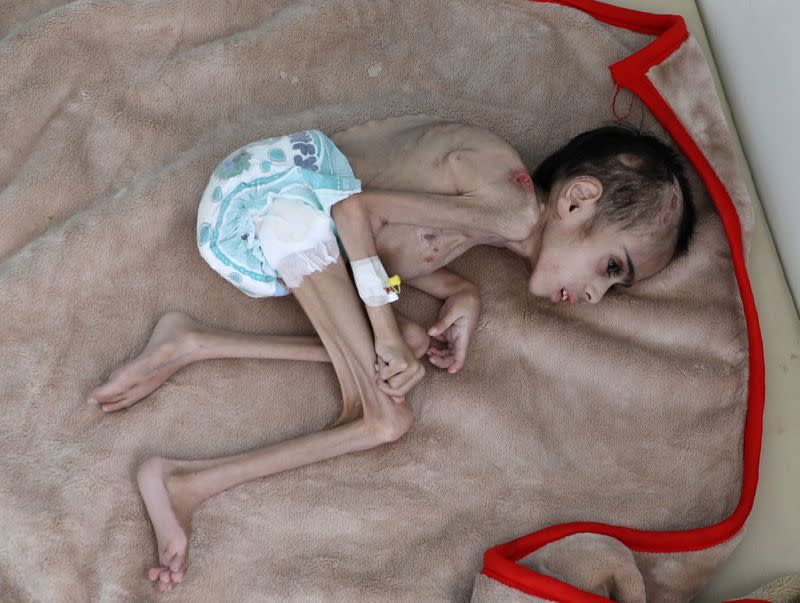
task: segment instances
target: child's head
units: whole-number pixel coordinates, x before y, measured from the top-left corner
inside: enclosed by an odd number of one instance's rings
[[[533,174],[534,183],[545,204],[540,227],[540,247],[537,257],[532,257],[533,269],[529,287],[533,294],[559,300],[598,302],[613,284],[627,285],[653,275],[662,269],[675,257],[686,251],[694,226],[695,214],[688,182],[676,152],[653,136],[643,135],[624,127],[610,126],[583,133],[543,161]]]

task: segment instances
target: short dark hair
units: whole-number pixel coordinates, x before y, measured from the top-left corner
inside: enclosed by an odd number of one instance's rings
[[[535,184],[548,194],[557,181],[579,175],[589,175],[599,179],[604,189],[597,203],[597,213],[585,230],[588,235],[599,226],[615,224],[625,229],[645,224],[654,218],[654,207],[663,190],[661,186],[677,180],[684,200],[673,259],[686,251],[696,223],[696,217],[690,186],[677,151],[654,136],[640,133],[631,127],[615,125],[597,128],[578,135],[542,162],[531,175]]]

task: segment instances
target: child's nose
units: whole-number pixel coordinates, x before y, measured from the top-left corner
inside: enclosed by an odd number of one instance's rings
[[[598,303],[602,298],[605,292],[595,287],[587,286],[584,293],[586,300],[590,303]]]

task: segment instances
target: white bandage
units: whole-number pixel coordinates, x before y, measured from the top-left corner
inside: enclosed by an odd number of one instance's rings
[[[351,262],[354,279],[359,295],[367,306],[378,306],[393,302],[399,298],[397,294],[389,284],[387,274],[380,260],[376,255]]]
[[[323,270],[329,265],[336,262],[340,255],[338,245],[332,230],[332,219],[324,213],[299,200],[284,198],[275,198],[263,218],[261,225],[257,227],[257,237],[261,245],[265,261],[272,267],[290,288],[299,287],[304,276]]]

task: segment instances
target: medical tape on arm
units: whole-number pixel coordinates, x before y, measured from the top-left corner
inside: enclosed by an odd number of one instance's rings
[[[398,299],[400,280],[397,275],[389,278],[380,260],[376,255],[350,262],[354,279],[359,295],[367,306],[378,306],[393,302]]]

